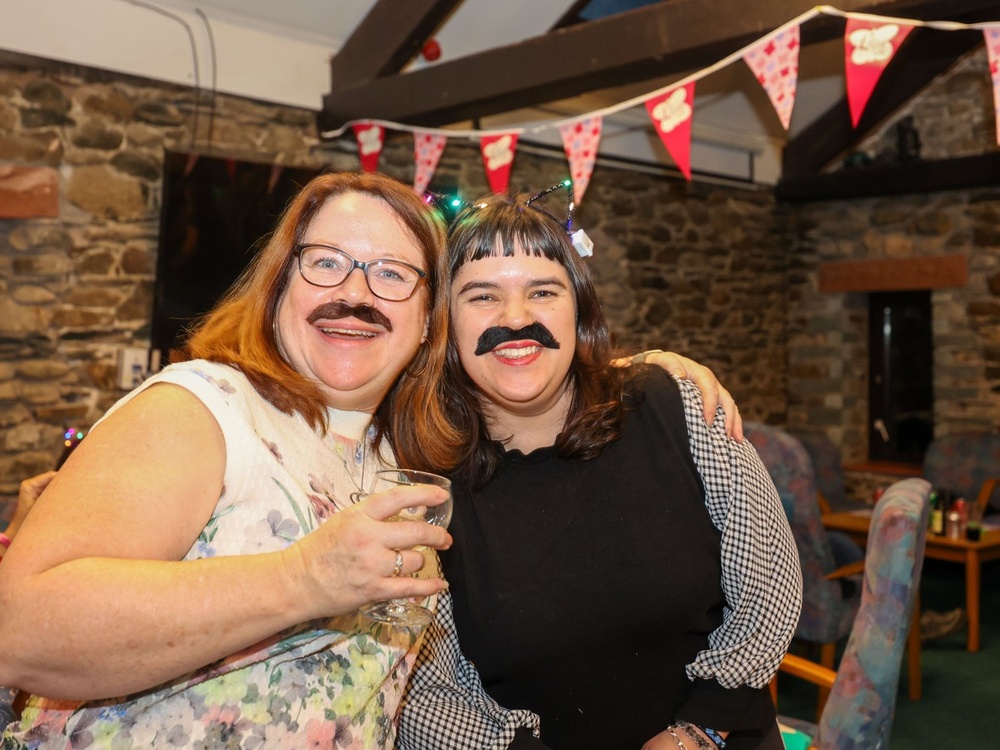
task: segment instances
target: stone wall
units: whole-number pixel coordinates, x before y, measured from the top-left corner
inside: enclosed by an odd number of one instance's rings
[[[681,351],[713,367],[738,400],[745,418],[827,431],[851,462],[866,456],[867,302],[864,294],[818,293],[818,266],[827,261],[963,253],[969,257],[970,281],[966,287],[933,292],[936,419],[938,433],[968,429],[996,430],[1000,418],[1000,317],[998,264],[1000,189],[778,205],[769,191],[677,179],[599,164],[576,218],[598,244],[593,266],[610,319],[625,348],[656,346]],[[50,167],[58,171],[58,216],[0,220],[0,515],[14,497],[19,480],[53,465],[64,425],[88,428],[122,393],[114,384],[116,354],[122,346],[148,346],[164,150],[170,149],[290,165],[353,169],[359,165],[349,138],[330,144],[317,140],[313,113],[219,95],[214,102],[185,88],[0,53],[0,166]],[[964,60],[906,108],[921,133],[924,157],[966,156],[996,148],[986,55],[978,52]],[[471,199],[488,191],[478,150],[457,138],[446,149],[437,174]],[[515,161],[511,183],[538,190],[567,176],[563,155],[522,147]],[[412,138],[390,133],[380,167],[406,182],[412,179]],[[893,119],[860,147],[876,158],[894,146]],[[847,478],[860,495],[893,478],[863,474]]]
[[[828,201],[794,205],[791,214],[790,300],[788,421],[794,426],[823,429],[841,446],[845,462],[863,461],[867,454],[867,295],[863,293],[818,293],[818,266],[829,261],[916,257],[957,254],[967,256],[969,277],[966,287],[932,290],[935,434],[1000,430],[1000,273],[1000,187],[887,197]],[[989,67],[983,48],[963,59],[858,147],[877,163],[895,150],[895,122],[909,114],[921,136],[921,158],[938,159],[976,155],[998,150]],[[849,472],[845,480],[856,497],[869,497],[874,486],[891,484],[899,476]]]
[[[345,170],[359,167],[350,139],[326,145],[317,139],[313,113],[219,95],[214,100],[185,88],[9,54],[0,54],[0,166],[50,167],[58,171],[58,216],[0,220],[0,516],[10,513],[19,480],[50,467],[60,452],[60,436],[65,425],[87,428],[123,393],[115,385],[116,353],[124,346],[148,347],[164,150],[186,150],[233,158]],[[768,191],[685,183],[671,178],[599,165],[576,218],[598,244],[593,266],[611,320],[625,347],[653,346],[683,351],[715,368],[738,397],[747,416],[781,422],[785,417],[786,238],[776,228],[780,216]],[[457,185],[470,200],[488,190],[478,150],[458,138],[445,151],[437,175]],[[525,148],[517,156],[511,182],[537,190],[567,177],[564,156]],[[398,133],[388,139],[379,168],[405,181],[412,180],[412,138]]]

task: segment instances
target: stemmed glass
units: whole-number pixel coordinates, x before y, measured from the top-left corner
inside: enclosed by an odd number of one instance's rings
[[[414,506],[406,508],[388,521],[419,521],[446,528],[451,520],[453,505],[450,479],[431,473],[409,469],[385,469],[377,472],[376,482],[373,491],[385,490],[395,486],[409,486],[419,484],[434,485],[448,490],[448,500],[436,506]],[[429,609],[405,599],[393,599],[372,604],[363,610],[364,615],[376,620],[410,628],[425,627],[433,618],[433,614]]]

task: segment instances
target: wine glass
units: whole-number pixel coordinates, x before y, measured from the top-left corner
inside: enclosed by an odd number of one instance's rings
[[[432,473],[409,469],[385,469],[377,472],[374,491],[389,489],[393,486],[406,486],[425,484],[441,487],[448,491],[448,500],[436,506],[414,506],[405,508],[388,520],[393,521],[419,521],[446,528],[451,520],[453,504],[450,479]],[[379,621],[410,628],[425,627],[433,618],[433,614],[429,609],[405,599],[392,599],[370,605],[362,611],[366,616]]]

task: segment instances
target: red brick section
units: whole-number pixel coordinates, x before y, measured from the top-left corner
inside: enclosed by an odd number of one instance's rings
[[[58,189],[58,178],[56,170],[50,167],[0,166],[0,218],[16,218],[57,217],[59,200]]]

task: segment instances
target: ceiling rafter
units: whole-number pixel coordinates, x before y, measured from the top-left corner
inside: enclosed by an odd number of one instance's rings
[[[391,120],[412,125],[437,126],[533,106],[624,83],[634,83],[706,67],[815,6],[804,0],[719,0],[707,14],[703,0],[671,0],[602,19],[555,30],[538,37],[405,74],[390,75],[333,88],[323,99],[320,130],[336,129],[349,120],[367,118]],[[839,10],[924,19],[955,18],[955,4],[965,13],[997,8],[994,0],[967,0],[959,5],[951,0],[841,0]],[[843,32],[843,18],[821,15],[802,27],[803,45],[831,39]]]
[[[782,178],[789,179],[816,173],[851,147],[966,55],[984,43],[982,32],[975,29],[948,32],[918,27],[908,37],[880,78],[856,128],[851,125],[847,96],[836,102],[786,145],[783,152]],[[953,14],[947,19],[968,23],[996,20],[1000,8],[994,2],[991,8],[970,13]]]
[[[424,44],[463,0],[407,0],[401,3],[396,0],[378,0],[331,61],[331,89],[364,84],[374,79],[398,73],[418,54]]]

